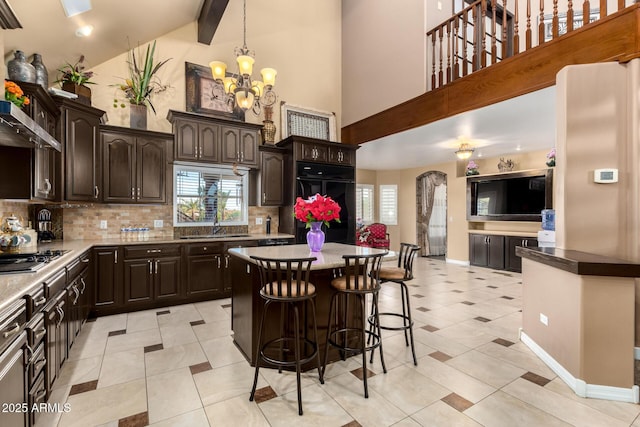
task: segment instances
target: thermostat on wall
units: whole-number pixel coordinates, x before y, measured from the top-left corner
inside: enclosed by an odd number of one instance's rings
[[[607,168],[605,169],[598,169],[594,170],[594,182],[597,183],[605,183],[605,184],[618,182],[618,169]]]

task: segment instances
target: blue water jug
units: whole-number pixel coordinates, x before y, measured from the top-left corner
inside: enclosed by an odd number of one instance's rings
[[[543,230],[554,231],[555,229],[555,211],[552,209],[545,209],[541,211],[542,221],[542,228]]]

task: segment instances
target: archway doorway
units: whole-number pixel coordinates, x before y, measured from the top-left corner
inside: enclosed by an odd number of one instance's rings
[[[421,248],[421,256],[446,256],[447,228],[447,175],[439,171],[429,171],[422,174],[416,178],[416,207],[417,211],[416,222],[417,243]]]

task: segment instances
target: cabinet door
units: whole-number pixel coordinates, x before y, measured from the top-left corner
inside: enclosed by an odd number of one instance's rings
[[[212,297],[222,295],[224,287],[221,273],[223,266],[223,261],[222,254],[212,254],[210,255],[196,255],[187,257],[187,271],[186,292],[187,296],[202,295],[208,295]]]
[[[95,249],[94,253],[95,267],[95,275],[94,279],[95,285],[95,304],[96,308],[105,307],[117,307],[121,306],[123,298],[121,272],[119,260],[119,249],[116,247],[104,247]]]
[[[198,141],[198,125],[195,121],[179,120],[175,122],[174,130],[176,146],[175,147],[175,160],[183,160],[192,161],[198,159],[198,150],[199,146]]]
[[[56,188],[56,163],[58,157],[53,149],[41,148],[34,148],[33,183],[33,197],[46,200],[56,200],[57,195]]]
[[[136,199],[138,202],[151,203],[166,203],[166,182],[167,142],[163,139],[155,139],[139,137],[137,140],[137,153],[136,157],[137,163],[137,192]]]
[[[473,265],[486,267],[488,264],[488,255],[487,236],[485,235],[471,234],[469,235],[470,255],[470,264]]]
[[[135,144],[135,140],[132,136],[102,132],[101,139],[103,162],[103,187],[104,191],[103,198],[104,202],[130,203],[135,201],[136,192],[135,171],[136,157]]]
[[[300,143],[300,151],[299,160],[313,161],[322,162],[328,162],[328,150],[326,146],[317,144],[309,143]]]
[[[44,311],[45,315],[46,339],[46,349],[47,363],[45,368],[47,381],[47,389],[49,394],[64,362],[66,360],[68,348],[67,321],[68,311],[66,305],[66,291],[62,291],[45,307]]]
[[[251,166],[256,167],[258,163],[258,134],[256,131],[240,129],[240,144],[239,148],[240,152],[240,163],[247,166]]]
[[[159,300],[169,298],[174,298],[180,296],[181,261],[181,257],[167,257],[154,260],[154,289],[154,296],[156,300]]]
[[[19,405],[28,403],[27,395],[28,387],[26,376],[26,361],[24,351],[27,341],[27,336],[26,332],[22,332],[9,348],[0,354],[0,402],[4,404],[14,404]],[[0,413],[0,425],[4,427],[23,427],[28,425],[27,416],[29,412],[18,410],[2,410]]]
[[[66,150],[65,191],[65,200],[99,202],[101,195],[98,179],[101,175],[98,133],[99,119],[92,115],[71,109],[66,109],[65,120],[65,144]]]
[[[494,269],[505,269],[504,250],[504,236],[491,235],[487,236],[487,240],[488,256],[487,266]]]
[[[237,128],[223,127],[221,129],[221,161],[228,163],[240,163],[240,133]]]
[[[519,246],[528,247],[536,247],[538,244],[537,239],[533,238],[524,237],[516,236],[506,236],[505,253],[505,269],[516,272],[521,272],[522,266],[522,261],[520,257],[515,254],[516,247]]]
[[[136,259],[134,260],[125,260],[123,263],[124,267],[124,282],[123,280],[125,299],[125,304],[151,301],[153,297],[153,278],[154,260],[150,259]]]
[[[336,146],[332,146],[328,148],[329,158],[329,162],[339,164],[351,166],[355,166],[355,151],[346,149]]]
[[[261,152],[260,185],[262,193],[260,196],[261,206],[280,206],[284,205],[284,157],[282,153],[265,152]]]
[[[213,124],[199,123],[198,127],[199,155],[198,160],[216,163],[220,162],[220,143],[219,139],[220,127]]]

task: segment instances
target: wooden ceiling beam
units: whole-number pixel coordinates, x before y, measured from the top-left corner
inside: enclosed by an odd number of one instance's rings
[[[198,42],[203,44],[210,45],[212,41],[213,37],[222,18],[228,4],[229,0],[204,0],[198,19]]]

